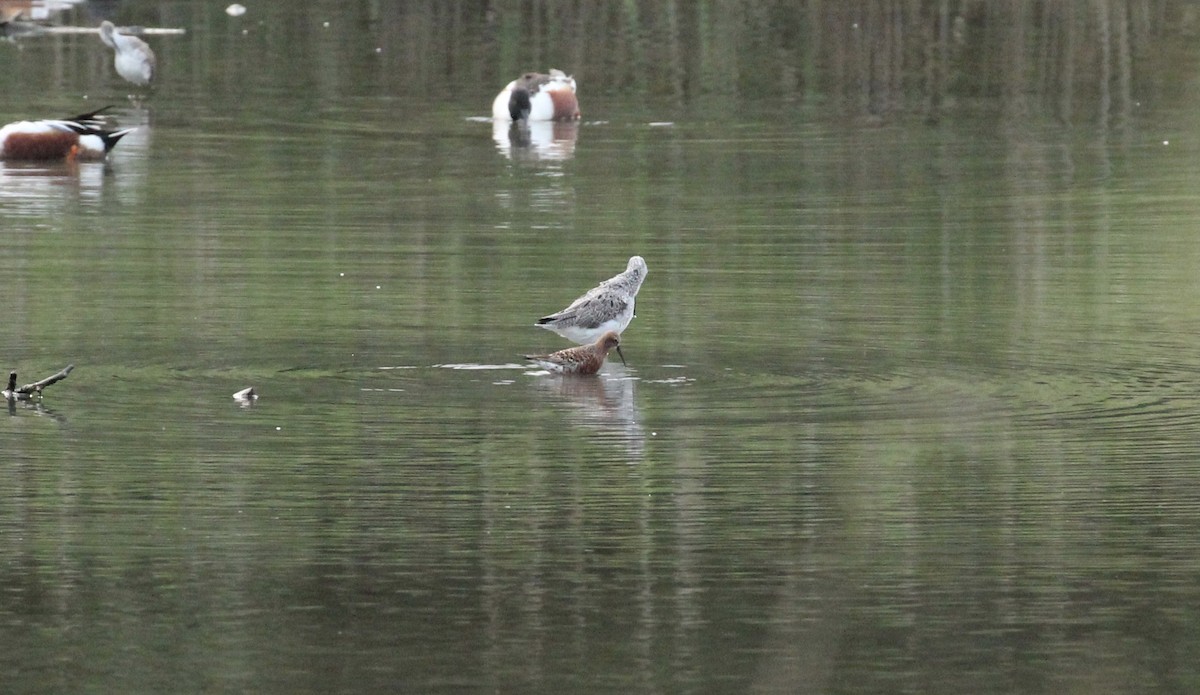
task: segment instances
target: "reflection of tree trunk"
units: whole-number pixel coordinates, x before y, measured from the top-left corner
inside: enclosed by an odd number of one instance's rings
[[[944,104],[946,84],[948,77],[948,48],[950,25],[949,0],[939,0],[936,22],[925,22],[923,62],[924,66],[925,95],[924,114],[927,121],[934,122],[940,117],[940,111]]]
[[[1107,127],[1109,123],[1109,117],[1111,105],[1111,31],[1109,14],[1105,0],[1096,0],[1093,4],[1096,10],[1099,33],[1098,41],[1100,48],[1100,75],[1097,81],[1100,95],[1098,114],[1102,126]]]
[[[715,94],[725,94],[737,91],[739,87],[736,44],[739,34],[737,5],[730,7],[722,0],[702,0],[699,4],[700,65],[701,81],[704,91]]]
[[[672,93],[681,103],[685,97],[683,50],[681,42],[678,6],[677,0],[669,0],[666,4],[669,59],[669,80]]]
[[[887,89],[890,83],[889,69],[890,65],[890,35],[891,25],[886,19],[886,14],[881,6],[881,2],[871,2],[868,6],[868,14],[865,29],[867,39],[864,43],[870,57],[869,74],[867,79],[868,91],[867,97],[868,101],[867,108],[870,113],[877,114],[887,110]]]
[[[1119,125],[1128,124],[1131,116],[1132,105],[1131,84],[1131,65],[1129,25],[1130,17],[1129,9],[1126,0],[1112,0],[1116,13],[1116,22],[1115,29],[1117,33],[1116,42],[1117,58],[1118,114]]]
[[[864,39],[863,43],[868,71],[864,79],[866,108],[870,114],[881,114],[893,112],[899,105],[899,98],[904,92],[905,49],[904,42],[904,11],[900,5],[900,0],[878,0],[866,6],[866,17],[862,27]]]
[[[891,84],[892,36],[892,25],[888,20],[887,13],[882,5],[887,0],[879,0],[868,4],[867,17],[864,27],[864,45],[869,59],[867,80],[867,111],[872,114],[880,114],[889,110],[889,88]]]
[[[623,2],[621,11],[623,28],[622,33],[624,42],[623,51],[627,58],[623,69],[625,83],[632,86],[634,92],[644,92],[646,87],[646,80],[647,76],[645,54],[646,44],[642,39],[642,27],[637,4],[633,2]]]
[[[854,597],[854,590],[836,577],[804,568],[785,573],[777,594],[777,604],[770,613],[775,616],[790,616],[796,619],[772,621],[764,637],[764,656],[748,688],[750,693],[827,692],[835,689],[838,658],[846,634],[853,621],[847,618],[847,609]],[[821,596],[821,601],[814,601],[813,596]]]
[[[805,41],[806,45],[801,49],[801,53],[804,57],[801,70],[801,78],[804,96],[818,96],[820,84],[818,65],[822,63],[820,58],[823,52],[822,38],[823,34],[822,19],[824,12],[821,0],[809,0],[805,20],[806,31],[799,32],[800,40]]]
[[[489,94],[522,72],[556,67],[579,76],[582,93],[623,92],[675,96],[680,101],[709,94],[829,100],[859,112],[886,115],[911,109],[935,120],[955,97],[1001,99],[1004,117],[1021,120],[1038,104],[1067,122],[1080,115],[1125,119],[1131,112],[1140,73],[1159,68],[1153,61],[1200,31],[1200,12],[1184,0],[1093,0],[1083,3],[1036,0],[793,0],[716,0],[596,3],[589,0],[489,0],[481,7],[465,2],[397,4],[372,1],[368,28],[381,48],[376,60],[383,84],[390,93],[425,93],[431,85],[466,85]],[[345,64],[319,61],[312,66],[327,91],[343,90]],[[333,36],[341,25],[322,33],[331,37],[322,47],[360,40],[357,35]],[[291,28],[299,40],[307,37],[302,26]]]
[[[1057,88],[1059,92],[1058,106],[1059,116],[1064,122],[1069,122],[1073,115],[1075,80],[1074,61],[1078,20],[1075,3],[1064,3],[1057,6],[1062,14],[1060,18],[1063,29],[1061,36],[1058,62],[1060,66],[1057,84],[1050,84],[1051,89]]]
[[[902,102],[905,92],[905,75],[907,67],[907,50],[905,13],[903,4],[903,0],[890,0],[888,24],[890,28],[890,35],[892,63],[891,76],[887,107],[889,111],[902,109]],[[915,20],[921,16],[921,12],[915,12],[913,16]],[[914,31],[913,36],[920,38],[920,32]]]
[[[1027,29],[1029,21],[1030,11],[1028,0],[1010,0],[1007,8],[1007,29],[1008,35],[1004,37],[1002,54],[1005,58],[1003,66],[1004,102],[1003,110],[1006,120],[1011,121],[1023,120],[1028,115],[1028,108],[1026,91],[1028,72],[1028,52]]]

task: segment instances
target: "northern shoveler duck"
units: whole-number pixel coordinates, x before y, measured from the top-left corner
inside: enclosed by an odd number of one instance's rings
[[[144,41],[137,37],[118,33],[112,22],[106,20],[101,23],[99,30],[101,40],[115,51],[114,66],[119,75],[130,83],[143,87],[147,86],[153,81],[156,65],[156,58],[154,53]]]
[[[576,96],[576,81],[558,69],[551,69],[549,74],[527,73],[510,83],[498,94],[493,103],[493,118],[498,120],[521,121],[575,121],[581,117]]]
[[[95,161],[102,160],[117,142],[136,128],[111,130],[97,115],[111,107],[105,107],[96,111],[60,120],[21,121],[7,124],[0,128],[0,159],[34,161],[72,160]]]
[[[610,350],[615,348],[624,364],[625,360],[620,349],[620,337],[615,331],[608,331],[593,344],[573,347],[546,355],[525,355],[525,358],[552,372],[567,374],[589,375],[597,372],[603,364]]]
[[[635,298],[648,272],[647,264],[641,256],[633,256],[629,260],[625,271],[601,283],[573,301],[567,308],[537,320],[535,325],[556,333],[576,343],[590,344],[609,330],[620,334],[625,330],[634,316]]]

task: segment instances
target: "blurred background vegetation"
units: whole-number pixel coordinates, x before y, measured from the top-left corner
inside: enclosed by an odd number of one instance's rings
[[[165,78],[189,89],[309,91],[313,98],[386,95],[436,97],[439,102],[481,102],[519,72],[557,67],[575,75],[587,100],[635,95],[678,106],[702,104],[727,116],[755,99],[778,99],[804,106],[829,106],[876,119],[912,114],[935,120],[958,111],[999,110],[1012,119],[1037,114],[1072,123],[1127,118],[1140,100],[1179,92],[1178,78],[1189,79],[1200,22],[1200,5],[1182,0],[1092,0],[1086,3],[1021,0],[483,0],[316,0],[301,14],[279,3],[258,3],[243,17],[230,21],[221,2],[90,2],[63,23],[95,24],[106,17],[120,23],[187,28],[193,41],[158,41]],[[62,36],[55,61],[24,65],[18,50],[0,54],[14,63],[0,81],[7,94],[44,89],[43,79],[70,86],[79,50],[97,56],[89,68],[102,77],[105,65],[90,36]]]
[[[407,90],[430,84],[501,83],[519,71],[557,66],[575,74],[587,94],[640,93],[686,101],[710,95],[740,98],[775,97],[796,101],[827,100],[856,112],[883,115],[905,112],[937,117],[945,110],[1001,96],[1011,116],[1038,109],[1065,120],[1127,114],[1143,90],[1153,89],[1161,75],[1178,69],[1181,53],[1195,38],[1200,12],[1194,3],[1165,0],[1097,0],[1089,3],[1027,0],[689,0],[598,2],[591,0],[494,0],[488,3],[431,1],[402,3],[375,1],[365,8],[368,22],[377,22],[384,50],[386,80],[396,89]]]

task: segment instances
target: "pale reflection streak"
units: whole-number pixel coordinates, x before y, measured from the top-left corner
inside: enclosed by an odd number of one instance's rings
[[[131,205],[141,202],[145,195],[146,184],[149,179],[148,161],[154,132],[150,124],[150,113],[144,107],[120,112],[120,121],[123,126],[136,126],[135,130],[126,135],[108,156],[107,160],[115,176],[110,178],[120,202]]]
[[[51,409],[44,406],[41,400],[25,400],[7,399],[8,409],[9,416],[26,415],[49,417],[57,422],[65,422],[65,418],[55,412]]]
[[[43,215],[47,212],[55,212],[76,201],[96,201],[101,197],[105,174],[109,167],[108,163],[70,163],[64,162],[28,164],[0,162],[0,205],[7,216],[25,214]]]
[[[568,416],[573,425],[600,431],[611,436],[624,445],[630,463],[641,461],[645,454],[645,433],[635,395],[637,378],[622,366],[611,364],[594,378],[568,375],[548,375],[538,377],[536,384],[540,391],[552,394],[568,406]]]
[[[493,139],[499,153],[507,158],[515,160],[550,161],[565,161],[573,157],[580,124],[573,122],[565,123],[545,121],[538,121],[527,123],[510,123],[493,120]]]
[[[562,214],[574,209],[574,193],[566,178],[562,164],[573,158],[579,123],[534,122],[526,124],[492,121],[494,143],[499,153],[520,170],[526,164],[534,176],[525,178],[526,183],[496,191],[497,202],[503,209],[519,216],[502,222],[498,225],[505,228],[530,226],[536,229],[561,227]],[[537,213],[537,218],[526,221],[519,217],[531,213]]]

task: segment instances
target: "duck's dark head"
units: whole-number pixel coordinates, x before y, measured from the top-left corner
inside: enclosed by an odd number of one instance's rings
[[[531,111],[531,97],[530,92],[525,86],[517,86],[512,89],[509,104],[509,112],[514,122],[528,119]]]

